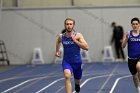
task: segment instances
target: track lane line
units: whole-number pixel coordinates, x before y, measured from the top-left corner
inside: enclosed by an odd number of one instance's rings
[[[117,78],[115,82],[114,83],[114,84],[111,89],[109,93],[113,93],[113,92],[119,81],[119,80],[133,76],[131,75],[126,75],[128,76],[123,76],[119,78]]]
[[[40,90],[35,93],[39,93],[45,90],[46,89],[59,81],[63,80],[64,79],[66,78],[62,78],[58,79],[54,81]]]
[[[93,79],[101,78],[104,77],[108,77],[110,75],[102,75],[100,76],[92,77],[85,80],[80,86],[81,87],[82,87],[89,81]],[[76,93],[74,90],[72,93]]]
[[[43,77],[39,77],[27,80],[16,85],[0,93],[5,93],[14,89],[24,84],[34,80],[41,79],[49,77],[47,76]]]

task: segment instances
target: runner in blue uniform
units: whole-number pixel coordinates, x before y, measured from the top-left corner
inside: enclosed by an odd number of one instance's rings
[[[77,93],[80,92],[80,81],[82,77],[82,71],[81,64],[82,66],[82,61],[80,53],[80,49],[88,50],[88,45],[84,38],[82,34],[75,31],[74,32],[75,20],[71,18],[67,18],[64,22],[65,27],[66,31],[65,33],[61,33],[58,38],[56,44],[56,54],[54,54],[58,57],[60,56],[60,52],[59,50],[62,42],[64,52],[62,64],[62,66],[64,73],[65,81],[66,93],[72,93],[71,77],[73,73],[73,75],[75,80],[75,90]]]
[[[140,93],[140,23],[139,19],[135,17],[135,19],[134,17],[131,21],[132,30],[125,33],[124,38],[122,44],[123,49],[126,45],[128,42],[128,66],[130,71],[133,76],[133,79],[136,89],[137,87],[138,93]]]

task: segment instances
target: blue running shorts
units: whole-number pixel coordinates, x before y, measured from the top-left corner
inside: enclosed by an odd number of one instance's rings
[[[81,65],[82,65],[81,62],[75,63],[70,64],[70,62],[68,62],[65,60],[63,60],[62,64],[63,72],[65,69],[69,69],[73,75],[74,77],[74,79],[80,80],[82,77],[82,70],[83,72]]]

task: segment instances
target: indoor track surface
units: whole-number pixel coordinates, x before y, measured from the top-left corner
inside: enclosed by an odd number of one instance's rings
[[[0,73],[0,93],[66,93],[64,83],[63,70],[62,72],[61,64],[43,64],[39,65],[22,65],[14,67]],[[127,62],[104,62],[106,63],[98,62],[95,62],[91,63],[84,63],[83,66],[83,76],[81,82],[81,92],[79,93],[137,93],[132,80],[132,77],[128,69],[128,67]],[[75,93],[74,90],[74,82],[73,77],[71,78],[73,89],[73,93]]]

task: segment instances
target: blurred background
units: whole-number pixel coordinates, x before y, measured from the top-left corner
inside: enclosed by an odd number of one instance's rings
[[[140,18],[140,0],[0,0],[0,40],[3,40],[5,44],[8,57],[9,61],[10,59],[10,64],[30,64],[33,58],[33,53],[35,48],[40,48],[42,52],[43,61],[47,64],[55,62],[55,46],[57,37],[64,27],[64,21],[67,17],[71,17],[76,20],[75,31],[82,33],[89,45],[89,51],[88,51],[91,62],[103,62],[103,51],[106,46],[111,46],[113,51],[113,56],[115,57],[114,49],[112,45],[110,45],[110,41],[112,33],[111,23],[114,21],[118,24],[123,26],[125,32],[131,30],[131,25],[130,20],[134,17]],[[124,52],[127,57],[127,50],[125,47]]]

